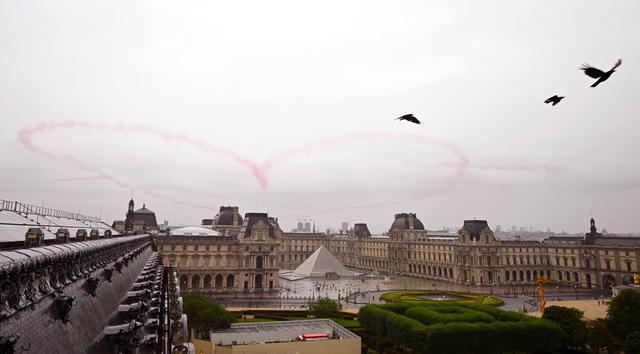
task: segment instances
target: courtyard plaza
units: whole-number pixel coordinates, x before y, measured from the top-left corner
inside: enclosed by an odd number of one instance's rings
[[[307,308],[310,302],[320,297],[328,297],[339,302],[345,310],[352,309],[356,311],[361,307],[371,303],[385,303],[380,297],[383,293],[394,291],[414,291],[455,292],[490,295],[500,298],[506,303],[500,308],[509,311],[522,311],[523,307],[529,312],[535,311],[538,307],[535,287],[532,283],[495,286],[470,286],[429,279],[399,276],[392,276],[370,277],[365,276],[332,280],[315,278],[307,278],[296,280],[280,279],[280,287],[271,291],[230,292],[212,293],[213,297],[230,309],[259,308]],[[597,299],[599,295],[585,289],[577,291],[573,288],[559,288],[549,287],[547,291],[547,304],[556,299],[565,307],[571,300],[582,299]]]

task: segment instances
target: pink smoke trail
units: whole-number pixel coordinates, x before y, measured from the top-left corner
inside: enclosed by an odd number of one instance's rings
[[[55,182],[69,182],[79,181],[100,180],[106,180],[107,178],[103,176],[77,176],[79,177],[60,178],[52,180]]]
[[[75,177],[58,179],[57,182],[63,182],[85,180],[106,180],[119,187],[130,190],[134,189],[131,185],[99,170],[91,167],[69,155],[58,155],[52,154],[36,146],[32,141],[32,135],[54,129],[76,128],[80,127],[85,128],[108,129],[106,125],[102,124],[93,125],[88,123],[68,122],[61,123],[53,122],[51,123],[43,123],[33,128],[24,128],[18,133],[19,140],[28,150],[53,160],[67,160],[80,169],[97,175],[91,176]],[[214,210],[210,207],[176,199],[169,196],[143,189],[141,190],[145,193],[158,198],[163,199],[179,204],[193,207]],[[123,129],[127,129],[121,124],[116,131]],[[165,136],[167,140],[175,139],[175,137]]]
[[[256,163],[236,152],[230,149],[214,145],[199,139],[195,139],[183,134],[174,133],[158,129],[147,125],[125,124],[112,124],[70,121],[63,122],[49,122],[41,123],[33,127],[26,127],[20,130],[18,134],[18,138],[22,145],[30,151],[55,160],[62,160],[66,157],[52,154],[36,146],[32,141],[32,137],[36,134],[59,129],[86,128],[104,132],[131,133],[140,133],[158,137],[169,143],[190,145],[206,153],[220,155],[229,158],[233,161],[249,169],[254,176],[258,181],[263,189],[266,189],[267,181],[266,177],[260,172],[260,166]]]
[[[445,181],[443,190],[447,190],[455,184],[458,178],[463,176],[466,170],[470,168],[483,170],[524,171],[544,170],[550,172],[557,168],[546,164],[509,166],[472,164],[469,159],[455,144],[439,138],[413,134],[399,134],[384,132],[355,132],[339,136],[327,137],[299,146],[287,149],[271,157],[260,164],[230,149],[211,144],[201,139],[193,138],[186,135],[165,131],[148,125],[126,124],[109,124],[71,121],[59,122],[43,122],[33,127],[26,127],[20,130],[18,134],[19,141],[27,150],[53,160],[68,160],[80,169],[95,175],[91,176],[58,179],[57,181],[99,180],[106,180],[121,188],[134,189],[132,186],[110,175],[89,166],[70,155],[59,155],[53,154],[35,145],[32,139],[34,135],[52,130],[80,128],[123,134],[134,133],[145,134],[162,139],[168,143],[189,145],[208,154],[224,156],[249,170],[265,191],[267,186],[267,173],[275,166],[303,154],[308,154],[321,148],[331,148],[348,143],[355,140],[369,142],[387,141],[410,142],[417,144],[438,146],[446,150],[456,158],[456,162],[444,162],[440,166],[451,166],[455,167],[455,173]],[[211,208],[185,201],[178,200],[169,196],[143,189],[144,193],[180,204],[201,208]],[[397,201],[399,202],[425,198],[423,195]],[[439,193],[435,190],[428,194],[433,195]],[[372,206],[357,206],[359,209]]]

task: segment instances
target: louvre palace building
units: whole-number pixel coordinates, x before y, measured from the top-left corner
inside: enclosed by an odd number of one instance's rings
[[[344,235],[310,232],[282,232],[276,218],[263,213],[247,213],[242,218],[237,207],[221,207],[219,212],[213,219],[203,220],[203,227],[170,230],[167,236],[157,236],[155,239],[165,264],[177,267],[182,288],[215,291],[265,291],[278,289],[278,273],[280,269],[294,269],[322,245],[337,257],[345,266],[364,271],[377,271],[383,274],[423,278],[465,286],[482,287],[532,284],[537,276],[544,275],[556,286],[587,289],[605,289],[613,285],[627,284],[639,271],[640,255],[640,238],[598,233],[594,218],[590,220],[590,230],[583,237],[567,236],[550,236],[541,241],[511,240],[498,239],[485,220],[465,220],[457,233],[432,232],[427,230],[414,213],[397,213],[387,233],[380,236],[372,235],[365,224],[356,224]]]

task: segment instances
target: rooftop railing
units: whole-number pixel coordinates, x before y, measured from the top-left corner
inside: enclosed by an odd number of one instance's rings
[[[94,222],[99,223],[103,221],[99,218],[85,215],[78,213],[74,213],[61,210],[26,204],[15,201],[11,201],[0,199],[0,210],[7,210],[22,214],[28,214],[44,216],[44,217],[48,216],[71,219],[82,221]]]

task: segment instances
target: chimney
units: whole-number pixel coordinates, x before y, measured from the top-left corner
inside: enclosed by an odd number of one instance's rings
[[[235,227],[236,226],[239,224],[238,215],[239,217],[238,207],[233,207],[232,217],[233,219],[232,223]]]

